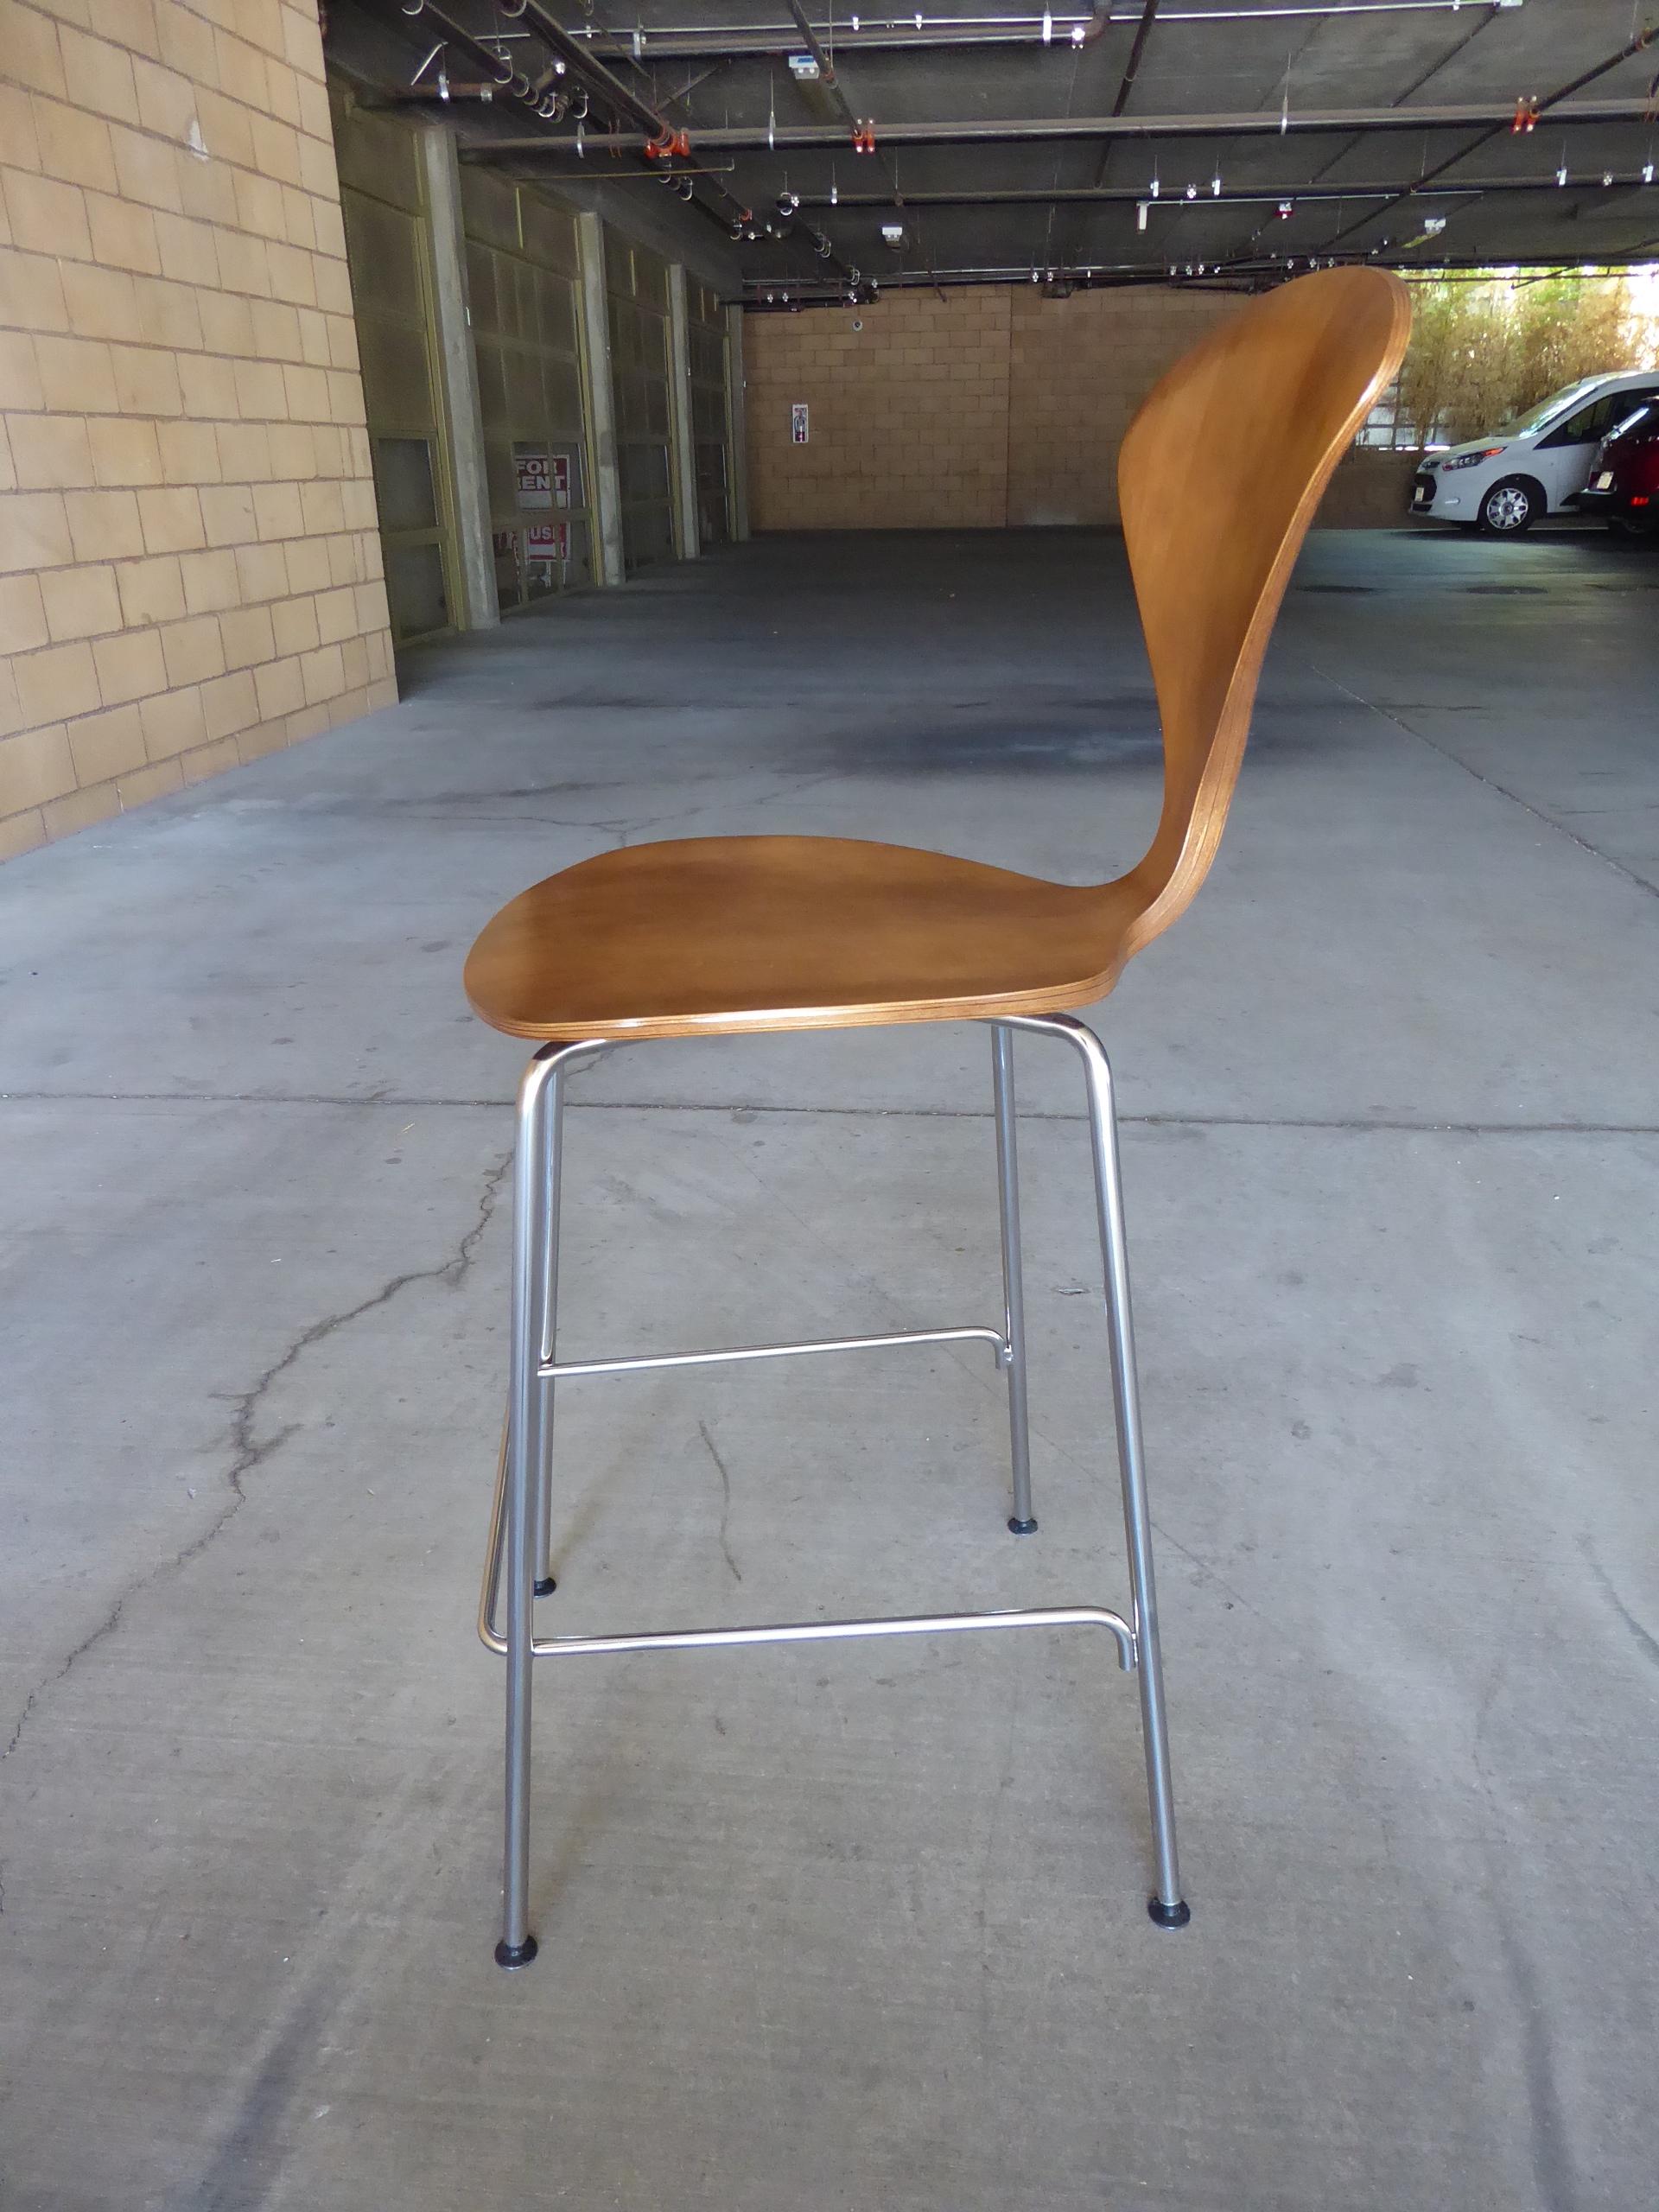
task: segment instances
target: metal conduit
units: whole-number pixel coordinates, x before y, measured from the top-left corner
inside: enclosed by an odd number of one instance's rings
[[[1134,140],[1225,137],[1510,127],[1515,103],[1497,105],[1310,111],[1282,116],[1277,111],[1165,116],[1063,117],[898,123],[877,126],[877,145],[997,143],[1116,137]],[[688,134],[693,147],[702,151],[840,150],[849,143],[845,127],[832,125],[779,126],[771,131],[764,124],[694,129]],[[1566,103],[1550,111],[1550,128],[1650,119],[1649,107],[1643,100],[1607,99]],[[490,141],[493,152],[517,154],[575,149],[570,137],[506,136]],[[639,150],[635,135],[588,134],[586,146],[594,151]]]
[[[575,54],[566,56],[565,35],[543,10],[527,1],[518,11],[549,49],[542,60],[550,73],[554,55],[565,60],[571,73],[588,92],[604,101],[614,112],[632,116],[654,137],[668,129],[661,118],[614,79],[599,60],[576,48]],[[431,0],[424,0],[421,18],[442,35],[442,43],[454,46],[484,68],[494,92],[533,105],[541,88],[524,71],[467,28]],[[541,151],[569,148],[575,142],[567,136],[554,136],[551,122],[532,138],[516,142],[523,148]],[[726,226],[719,211],[694,193],[690,200],[708,219]],[[626,140],[627,150],[638,156],[643,151],[637,137]],[[729,199],[724,186],[715,188]]]
[[[1257,257],[1249,262],[1205,262],[1203,277],[1196,274],[1196,264],[1071,264],[1042,270],[1042,285],[1056,284],[1077,290],[1104,290],[1174,283],[1182,289],[1233,293],[1258,289],[1264,282],[1280,283],[1295,272],[1289,263],[1278,257]],[[1292,256],[1292,261],[1307,267],[1337,265],[1338,261],[1396,268],[1440,279],[1485,282],[1494,274],[1491,257],[1437,257],[1433,263],[1399,262],[1380,255]],[[746,296],[742,303],[748,313],[783,313],[846,305],[843,295],[823,289],[810,289],[790,279],[745,278]],[[952,288],[1031,283],[1031,265],[942,270],[938,273],[938,283]],[[906,272],[880,278],[880,293],[933,285],[932,276]],[[1545,275],[1577,273],[1578,264],[1554,262],[1539,269]],[[1182,266],[1195,266],[1191,278],[1178,274]]]
[[[632,118],[646,137],[664,146],[677,134],[664,117],[614,76],[582,41],[564,29],[537,0],[524,0],[513,15],[542,41],[550,60],[556,58],[589,95],[615,112]],[[431,0],[425,0],[422,12],[445,37],[490,72],[493,90],[510,94],[531,89],[529,79]],[[732,213],[729,219],[693,188],[686,197],[689,203],[730,237],[739,216],[747,221],[752,213],[718,176],[702,168],[695,173],[706,179]],[[553,135],[551,126],[531,138],[494,138],[474,143],[467,153],[574,151],[578,142],[569,134]],[[617,132],[584,134],[582,148],[623,151],[645,158],[639,137]],[[849,284],[855,273],[819,233],[817,257],[835,268]],[[645,161],[645,172],[664,182],[675,175],[671,158]]]
[[[546,45],[581,78],[591,93],[613,108],[632,117],[657,145],[664,146],[676,138],[676,129],[658,110],[636,93],[595,58],[588,43],[566,30],[538,0],[524,0],[519,14]],[[747,220],[752,213],[720,178],[710,175],[711,188],[731,213],[727,218],[693,194],[691,200],[731,234],[734,218]],[[672,156],[650,162],[660,177],[672,175]],[[845,275],[846,266],[832,253],[827,257]],[[600,143],[600,133],[585,143]]]
[[[1230,205],[1396,200],[1402,194],[1398,182],[1383,185],[1338,185],[1224,188],[1217,194],[1206,186],[1191,199],[1181,189],[1167,190],[1154,206],[1160,214]],[[1054,203],[1139,204],[1147,198],[1146,187],[1047,187],[906,192],[906,207],[1039,207]],[[1560,191],[1555,173],[1525,178],[1508,177],[1409,188],[1411,200],[1472,199],[1485,194]],[[1597,174],[1570,180],[1567,190],[1583,191],[1639,187],[1648,181],[1638,170],[1622,173],[1598,169]],[[893,205],[889,194],[840,193],[833,204],[825,194],[803,194],[802,207],[837,205],[842,209],[886,209]]]
[[[1096,37],[1106,29],[1133,19],[1102,10],[1091,15],[1053,13],[1046,20],[1041,15],[932,18],[918,27],[913,18],[879,20],[861,17],[856,30],[849,22],[813,24],[814,33],[844,53],[1053,44],[1063,48]],[[637,53],[657,59],[779,56],[801,49],[798,31],[781,23],[775,25],[731,24],[601,30],[581,35],[586,49],[610,59],[630,59]],[[1493,14],[1520,5],[1520,0],[1287,0],[1287,4],[1250,8],[1221,6],[1160,11],[1159,23],[1169,26],[1234,22],[1458,12],[1478,6]]]
[[[1619,50],[1560,86],[1542,98],[1529,102],[1525,130],[1533,130],[1538,119],[1548,111],[1553,123],[1564,122],[1579,104],[1570,103],[1570,96],[1651,46],[1656,34],[1649,26],[1634,34]],[[1497,118],[1470,143],[1455,150],[1423,172],[1417,181],[1418,186],[1429,184],[1500,133],[1505,125]],[[1326,244],[1339,245],[1361,226],[1413,197],[1416,187],[1407,187],[1386,207],[1344,227]],[[1652,114],[1651,95],[1641,111],[1650,120]],[[1514,129],[1521,111],[1518,108],[1509,126]]]

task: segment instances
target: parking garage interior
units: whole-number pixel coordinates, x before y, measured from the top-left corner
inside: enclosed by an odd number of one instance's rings
[[[757,0],[0,0],[0,1299],[5,1310],[0,1637],[0,2202],[22,2212],[426,2212],[485,2198],[631,2212],[1627,2212],[1652,2198],[1659,1564],[1651,1470],[1659,818],[1653,713],[1659,546],[1634,508],[1554,498],[1516,526],[1446,516],[1446,460],[1507,439],[1427,365],[1429,333],[1501,324],[1516,410],[1593,375],[1655,383],[1658,48],[1620,0],[1182,5],[851,17]],[[1158,824],[1165,763],[1117,489],[1128,426],[1171,365],[1287,281],[1334,266],[1403,275],[1419,335],[1337,463],[1282,600],[1225,840],[1192,912],[1089,1010],[1115,1069],[1188,1926],[1153,1927],[1140,1713],[1092,1637],[944,1635],[590,1659],[537,1675],[530,1967],[500,1973],[502,1668],[474,1632],[509,1365],[515,1095],[529,1047],[479,1021],[461,986],[468,945],[526,885],[594,857],[688,837],[874,838],[1082,887],[1132,868]],[[1077,1067],[1019,1040],[1034,1534],[1009,1535],[1005,1383],[981,1345],[579,1378],[559,1385],[551,1591],[538,1634],[1127,1601],[1088,1122]],[[1001,1309],[993,1080],[982,1027],[925,1022],[633,1044],[573,1076],[564,1133],[559,1356],[905,1332]]]

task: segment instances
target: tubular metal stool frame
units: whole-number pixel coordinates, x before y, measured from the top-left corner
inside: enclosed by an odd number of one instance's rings
[[[528,1924],[531,1678],[536,1658],[951,1632],[960,1630],[1100,1625],[1115,1637],[1121,1669],[1138,1675],[1156,1878],[1147,1910],[1157,1925],[1176,1929],[1191,1919],[1179,1882],[1133,1331],[1113,1079],[1106,1052],[1096,1034],[1071,1014],[1006,1015],[991,1022],[1004,1299],[1002,1329],[969,1325],[797,1343],[560,1362],[556,1351],[563,1103],[569,1073],[627,1039],[596,1039],[546,1046],[531,1062],[519,1086],[514,1191],[511,1378],[478,1624],[481,1641],[507,1661],[504,1933],[494,1956],[507,1969],[528,1965],[538,1948]],[[1033,1532],[1013,1056],[1014,1030],[1065,1039],[1084,1062],[1132,1602],[1130,1619],[1098,1605],[1054,1605],[989,1611],[538,1638],[532,1629],[532,1599],[550,1592],[554,1388],[558,1382],[645,1370],[921,1344],[988,1343],[1007,1376],[1014,1534]],[[505,1629],[497,1624],[503,1568],[507,1584]]]

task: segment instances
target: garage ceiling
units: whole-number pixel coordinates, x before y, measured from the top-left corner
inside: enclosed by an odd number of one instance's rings
[[[376,99],[438,105],[461,126],[469,155],[550,181],[622,181],[706,244],[717,226],[737,290],[760,302],[846,296],[849,287],[1029,278],[1099,283],[1165,280],[1172,270],[1209,283],[1259,284],[1314,258],[1370,258],[1398,267],[1617,264],[1659,256],[1659,52],[1624,0],[1125,0],[1094,11],[1032,12],[1030,1],[943,0],[943,10],[833,16],[818,0],[340,0],[328,10],[329,54]]]

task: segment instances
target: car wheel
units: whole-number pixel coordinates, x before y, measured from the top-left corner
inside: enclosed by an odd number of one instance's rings
[[[1483,498],[1479,515],[1479,528],[1487,534],[1510,536],[1521,534],[1530,527],[1542,509],[1543,503],[1535,486],[1519,478],[1504,480],[1493,486]]]

